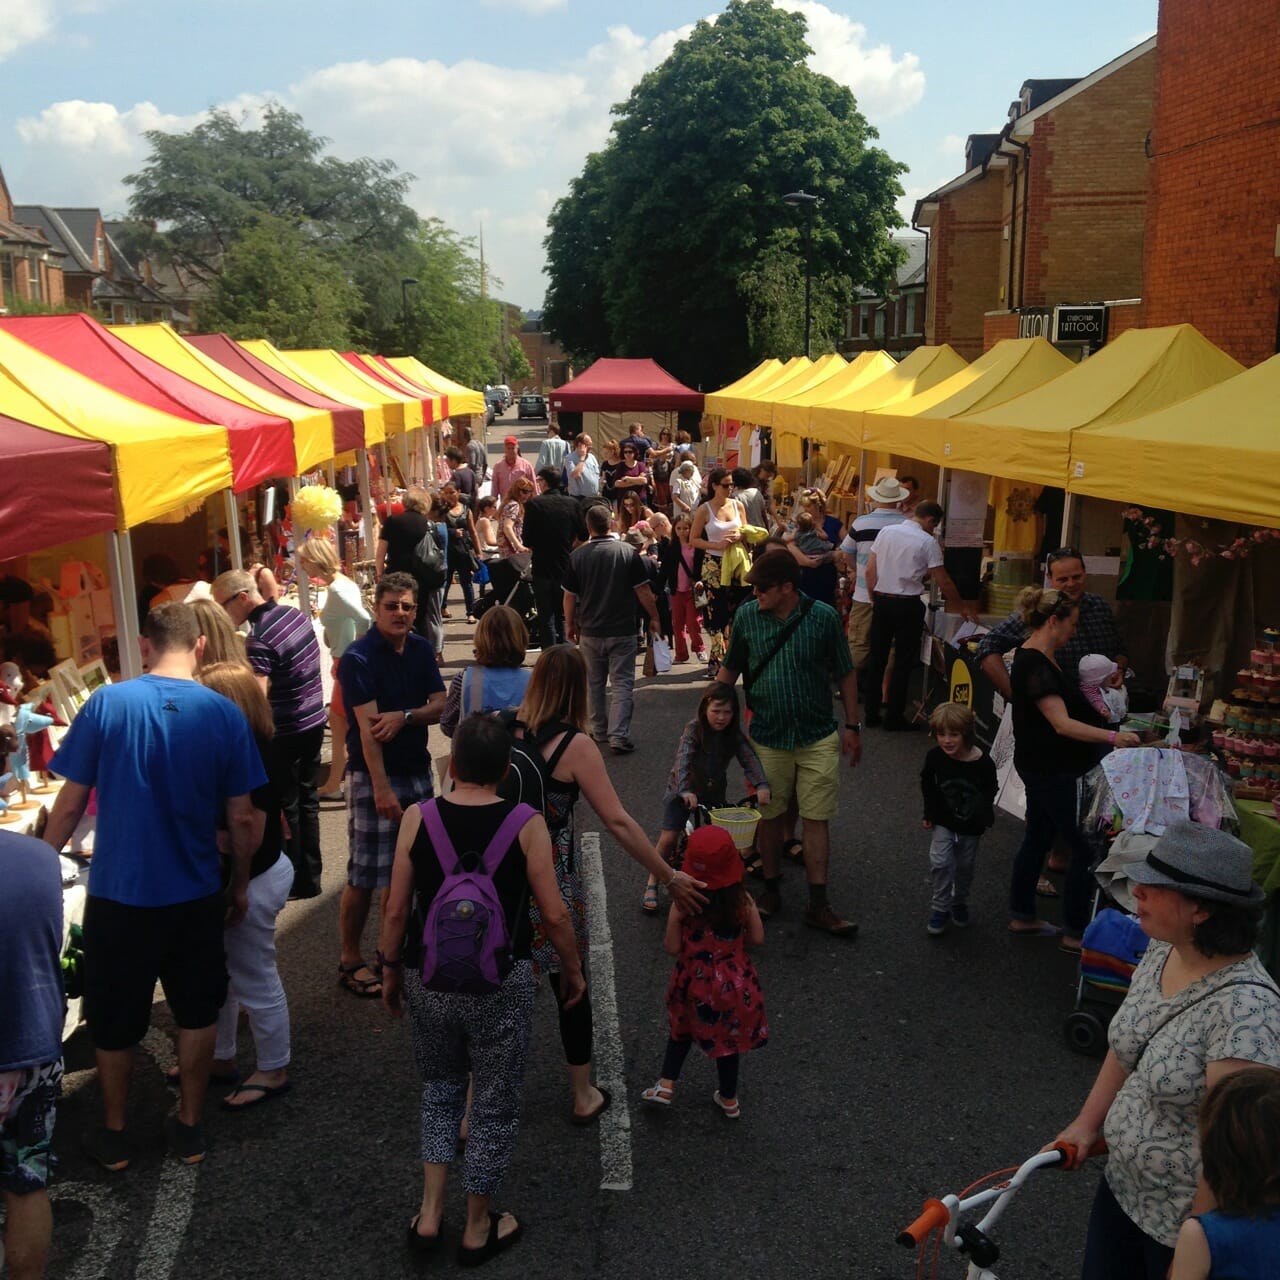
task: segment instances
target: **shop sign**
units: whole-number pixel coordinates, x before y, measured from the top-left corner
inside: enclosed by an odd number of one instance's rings
[[[1018,338],[1042,337],[1050,340],[1052,332],[1052,316],[1048,308],[1042,309],[1031,309],[1020,311],[1018,319]]]
[[[971,708],[973,701],[972,678],[968,668],[964,661],[956,659],[952,666],[949,693],[949,701]]]
[[[1053,342],[1061,344],[1086,344],[1092,347],[1100,347],[1105,343],[1107,324],[1107,309],[1105,305],[1085,306],[1063,306],[1054,307],[1053,328]]]

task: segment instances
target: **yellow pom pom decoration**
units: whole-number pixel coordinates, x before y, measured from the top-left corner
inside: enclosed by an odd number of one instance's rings
[[[321,485],[304,487],[298,491],[291,504],[291,514],[295,531],[311,532],[324,530],[335,524],[343,512],[343,498],[335,489]]]

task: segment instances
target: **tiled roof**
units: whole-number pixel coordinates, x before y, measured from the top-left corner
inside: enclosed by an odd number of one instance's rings
[[[898,268],[896,274],[896,284],[898,289],[923,285],[926,277],[927,257],[927,240],[922,236],[894,238],[906,251],[906,258]],[[866,300],[881,297],[876,291],[864,289],[857,292],[860,299]]]
[[[96,273],[91,258],[73,233],[62,215],[65,211],[57,210],[41,205],[15,205],[15,220],[39,228],[54,247],[59,249],[71,259],[64,269],[84,273]],[[93,235],[88,242],[92,245]]]

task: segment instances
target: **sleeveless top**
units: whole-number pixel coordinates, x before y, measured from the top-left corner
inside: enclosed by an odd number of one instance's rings
[[[447,561],[452,568],[461,565],[465,568],[470,569],[471,540],[467,511],[465,505],[458,515],[445,514],[443,519],[448,531],[448,542]]]
[[[1210,1248],[1212,1280],[1269,1280],[1277,1274],[1277,1261],[1280,1257],[1280,1206],[1256,1218],[1226,1213],[1217,1210],[1196,1216]]]
[[[733,519],[727,522],[717,519],[709,502],[704,504],[707,510],[708,516],[703,536],[707,542],[720,542],[730,533],[743,527],[743,523],[737,502],[733,500],[731,504]],[[718,559],[723,555],[723,551],[711,549],[705,553]]]

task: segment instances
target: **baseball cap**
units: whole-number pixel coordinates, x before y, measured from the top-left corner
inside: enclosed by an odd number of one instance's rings
[[[519,441],[517,437],[513,435],[510,435],[504,438],[504,444],[518,445]]]
[[[724,888],[741,882],[743,878],[743,866],[742,859],[728,832],[719,827],[708,825],[697,829],[688,836],[682,868],[684,873],[701,882],[710,890]]]

